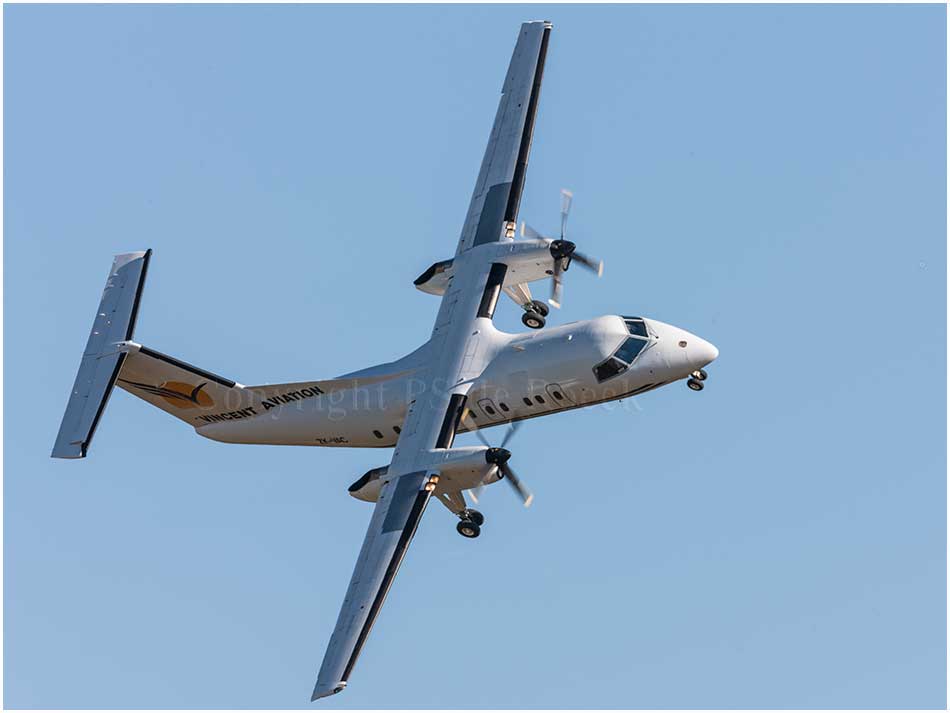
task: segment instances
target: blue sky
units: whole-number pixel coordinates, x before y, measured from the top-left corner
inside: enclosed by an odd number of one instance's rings
[[[572,239],[607,263],[602,281],[571,271],[556,323],[611,313],[642,314],[684,327],[714,342],[722,353],[702,394],[678,384],[625,402],[528,422],[513,443],[514,463],[537,497],[526,512],[503,486],[486,492],[482,538],[464,541],[444,508],[431,506],[346,692],[314,707],[944,708],[946,701],[946,39],[944,6],[242,6],[8,6],[4,8],[4,364],[4,706],[10,708],[305,708],[371,512],[345,490],[365,469],[388,462],[389,451],[226,446],[199,438],[181,423],[121,392],[115,395],[85,462],[52,461],[48,456],[113,253],[155,249],[136,339],[245,384],[324,378],[406,354],[427,339],[438,300],[411,287],[418,273],[454,250],[520,21],[544,17],[555,22],[521,216],[542,230],[556,226],[559,189],[573,188]],[[519,312],[506,302],[499,311],[500,327],[520,332]]]

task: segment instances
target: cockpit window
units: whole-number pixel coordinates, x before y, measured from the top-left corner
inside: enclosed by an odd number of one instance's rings
[[[598,381],[603,381],[623,372],[627,369],[627,365],[622,362],[618,359],[612,357],[594,368],[595,375]]]
[[[632,337],[627,339],[615,354],[616,357],[629,364],[633,362],[645,346],[647,342],[641,339]]]
[[[642,318],[628,317],[624,317],[625,323],[630,333],[635,336],[648,337],[648,333],[646,329],[646,326]]]
[[[605,361],[593,368],[597,381],[603,381],[624,372],[636,359],[643,350],[650,343],[645,339],[638,337],[628,337],[621,345],[613,355]]]

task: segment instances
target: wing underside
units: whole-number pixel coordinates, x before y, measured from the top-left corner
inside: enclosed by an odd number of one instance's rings
[[[550,22],[529,22],[522,25],[505,80],[495,119],[459,242],[457,254],[483,243],[513,238],[525,177],[540,93],[541,84],[549,37],[552,26]]]
[[[431,493],[425,489],[428,473],[421,471],[394,478],[384,486],[375,508],[333,633],[312,696],[313,700],[337,693],[344,688],[361,650],[411,541]]]
[[[435,481],[428,480],[438,471],[430,467],[432,453],[451,448],[474,372],[464,357],[469,343],[479,331],[472,326],[480,319],[490,319],[504,280],[505,265],[489,263],[476,253],[461,255],[474,246],[513,238],[531,141],[551,23],[530,22],[522,24],[502,90],[502,95],[460,239],[450,287],[445,291],[429,344],[429,353],[437,356],[421,366],[414,376],[426,387],[410,403],[380,497],[373,514],[313,692],[312,701],[339,692],[347,685],[351,672],[423,514]],[[437,388],[437,384],[452,384],[451,389]]]

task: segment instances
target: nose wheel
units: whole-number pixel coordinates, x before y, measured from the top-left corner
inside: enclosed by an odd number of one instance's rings
[[[703,369],[699,369],[691,373],[690,377],[687,382],[687,386],[692,390],[697,391],[703,390],[704,386],[704,382],[707,378],[707,372]]]
[[[479,511],[467,508],[459,513],[460,521],[457,525],[456,529],[463,537],[470,538],[475,538],[479,536],[480,532],[480,527],[484,522],[484,517]]]

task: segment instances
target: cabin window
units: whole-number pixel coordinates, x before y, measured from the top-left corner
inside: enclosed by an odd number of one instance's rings
[[[401,428],[398,426],[393,426],[393,430],[397,435],[401,434]]]
[[[488,414],[492,416],[496,414],[496,411],[489,405],[485,405],[484,409]]]
[[[537,403],[539,404],[543,404],[546,402],[545,401],[542,396],[538,395],[537,394],[534,398]]]
[[[551,391],[552,394],[556,400],[561,400],[563,399],[563,395],[556,389]]]
[[[526,406],[531,407],[532,405],[532,403],[530,399],[526,397],[523,397],[523,402],[524,402]]]
[[[507,412],[510,410],[508,406],[503,402],[499,402],[499,407],[500,407],[502,411]]]
[[[378,430],[374,430],[373,433],[378,439],[383,439],[383,434]]]

